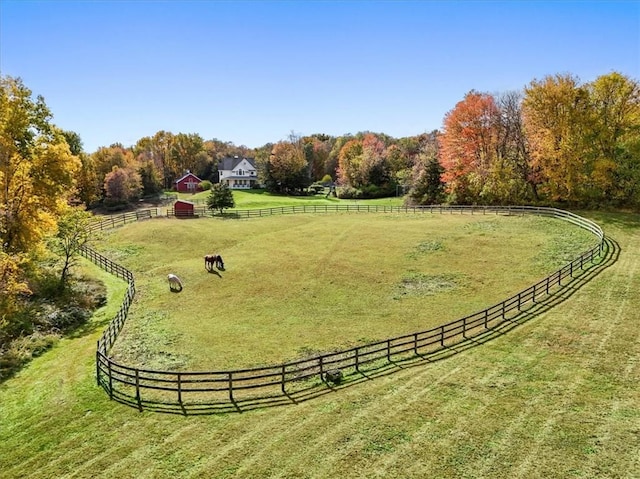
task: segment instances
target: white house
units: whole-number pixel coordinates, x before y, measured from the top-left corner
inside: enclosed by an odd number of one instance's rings
[[[255,160],[252,158],[241,158],[237,156],[232,158],[228,157],[220,160],[218,164],[219,179],[220,183],[225,184],[231,189],[248,189],[258,185],[258,181]]]

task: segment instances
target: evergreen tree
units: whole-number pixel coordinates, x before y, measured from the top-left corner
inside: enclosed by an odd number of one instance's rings
[[[207,199],[208,208],[212,210],[218,210],[222,215],[225,208],[233,208],[235,204],[232,192],[225,184],[217,183],[211,187],[210,193]]]

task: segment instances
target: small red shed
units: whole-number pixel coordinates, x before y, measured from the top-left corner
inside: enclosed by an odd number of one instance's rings
[[[203,181],[191,172],[187,172],[184,176],[180,178],[175,181],[175,187],[176,191],[183,192],[194,192],[199,191],[199,184]]]
[[[194,203],[188,201],[182,200],[177,200],[174,204],[174,212],[176,217],[194,217]]]

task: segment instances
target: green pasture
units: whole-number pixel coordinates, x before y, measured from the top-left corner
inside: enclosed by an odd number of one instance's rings
[[[137,298],[113,353],[118,361],[143,368],[205,370],[235,369],[273,364],[436,327],[494,304],[543,278],[597,243],[591,234],[562,221],[532,217],[508,217],[492,215],[392,214],[343,213],[339,214],[278,216],[238,221],[206,218],[194,221],[167,219],[135,223],[113,231],[101,243],[103,253],[131,270],[136,278]],[[220,252],[225,261],[225,271],[206,272],[203,255]],[[178,294],[168,292],[167,273],[176,273],[184,282],[184,290]]]
[[[185,416],[143,412],[113,402],[95,383],[95,342],[119,306],[126,286],[92,266],[85,266],[107,283],[110,301],[81,332],[59,342],[52,350],[37,358],[13,378],[0,384],[0,478],[399,478],[640,478],[640,294],[640,217],[624,213],[584,213],[602,225],[611,241],[611,252],[606,263],[585,278],[585,283],[558,296],[552,309],[542,311],[491,341],[461,350],[440,361],[424,362],[295,405],[208,416]],[[397,258],[400,263],[451,252],[450,245],[440,248],[435,238],[421,239]],[[207,276],[219,288],[241,273],[232,250],[237,246],[214,244],[227,254],[228,270],[222,278]],[[559,246],[551,239],[539,251],[547,251],[548,257],[531,261],[530,265],[544,269],[553,265]],[[139,244],[120,256],[134,266],[146,254]],[[209,224],[211,234],[224,228],[209,219],[184,222],[184,229]],[[148,288],[141,291],[138,308],[154,297],[150,270]],[[487,242],[503,228],[502,224],[518,218],[500,218],[496,228],[484,231]],[[305,219],[282,217],[295,222],[290,233],[305,232]],[[138,230],[126,228],[116,232],[122,245]],[[191,262],[178,253],[170,259],[173,269]],[[444,227],[423,218],[424,233],[433,225],[436,238]],[[197,280],[187,276],[185,292],[173,296],[186,296]],[[488,287],[476,301],[486,303],[494,292]],[[117,252],[115,235],[107,239],[107,248]],[[394,238],[393,220],[387,220],[387,235]],[[460,222],[459,236],[473,228]],[[258,235],[261,225],[245,220]],[[464,257],[473,257],[480,248],[465,251]],[[167,242],[166,248],[178,250],[175,242]],[[231,222],[234,228],[244,227],[241,221]]]
[[[344,200],[333,197],[327,197],[323,194],[308,196],[288,196],[271,193],[260,189],[252,189],[250,190],[233,190],[233,195],[235,203],[235,208],[240,210],[253,209],[273,208],[285,206],[318,205],[329,205],[374,204],[392,206],[401,206],[403,203],[403,197],[384,198],[363,200]],[[205,201],[209,195],[209,191],[203,191],[195,194],[179,193],[177,197],[190,201]]]

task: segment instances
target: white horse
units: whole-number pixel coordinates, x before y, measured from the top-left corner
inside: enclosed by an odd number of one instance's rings
[[[174,274],[169,274],[167,278],[168,278],[170,289],[172,291],[182,291],[183,287],[182,283],[178,276]]]

